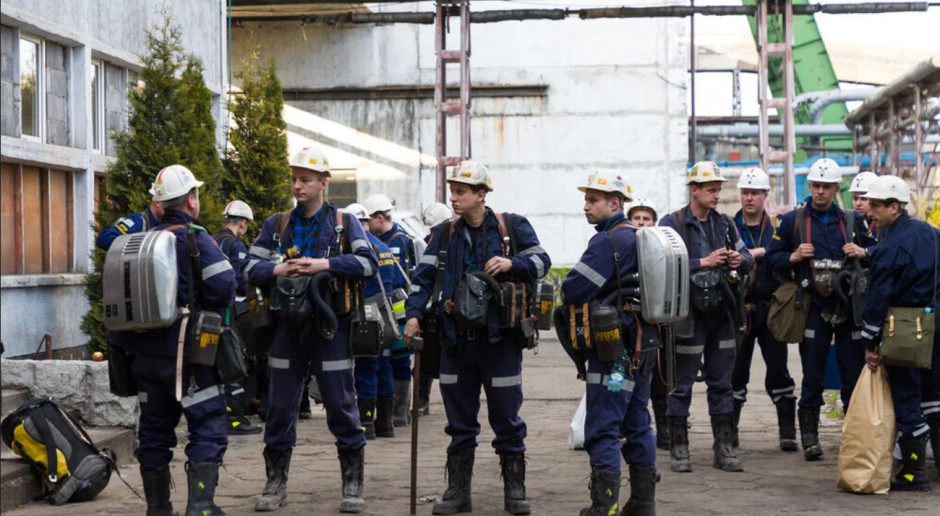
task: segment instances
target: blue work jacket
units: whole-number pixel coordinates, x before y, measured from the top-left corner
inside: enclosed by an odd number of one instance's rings
[[[940,241],[940,232],[925,222],[913,219],[903,212],[890,226],[882,229],[882,239],[870,250],[869,265],[869,280],[862,317],[864,322],[862,336],[865,345],[871,351],[880,341],[880,335],[889,307],[932,307],[935,313],[940,306],[936,301],[935,293],[940,285],[937,281],[936,268],[940,259],[936,247]]]
[[[379,284],[378,276],[381,276],[382,284],[384,287],[386,295],[391,295],[392,291],[397,288],[403,288],[405,285],[405,280],[398,267],[395,263],[395,259],[389,247],[377,237],[369,232],[365,233],[377,256],[378,269],[379,273],[365,284],[364,294],[366,298],[381,293],[382,289]]]
[[[747,302],[766,301],[770,299],[774,291],[780,286],[779,275],[775,276],[772,269],[769,265],[765,254],[762,258],[755,259],[754,270],[754,281],[747,291]],[[766,250],[773,239],[774,230],[773,219],[764,211],[760,225],[754,231],[744,223],[742,211],[738,210],[734,218],[737,229],[748,250],[762,247]]]
[[[390,249],[392,253],[398,261],[404,271],[411,271],[415,265],[416,259],[414,252],[414,246],[411,239],[398,223],[393,223],[392,228],[379,237]]]
[[[235,272],[236,281],[237,285],[236,290],[236,294],[240,296],[245,296],[245,283],[244,270],[248,263],[247,250],[246,246],[240,240],[236,238],[233,232],[228,228],[224,228],[213,237],[220,248],[228,258]]]
[[[454,298],[457,286],[465,271],[465,265],[469,258],[481,267],[492,257],[502,256],[502,242],[497,218],[491,209],[486,207],[481,234],[474,249],[469,245],[471,240],[465,220],[461,218],[454,222],[446,252],[446,257],[442,283],[442,299],[446,301]],[[509,274],[497,275],[496,281],[507,281],[510,274],[518,281],[533,283],[546,274],[551,265],[550,258],[542,247],[534,230],[526,218],[515,214],[505,214],[505,221],[514,236],[517,254],[511,257],[512,265]],[[429,244],[413,275],[413,291],[406,304],[407,318],[415,317],[421,320],[435,283],[437,268],[441,255],[441,246],[443,237],[452,221],[446,221],[434,228]],[[499,330],[499,315],[497,303],[493,301],[488,307],[487,322],[489,341],[496,342],[503,340],[507,332]],[[452,343],[456,342],[456,322],[454,316],[445,312],[444,307],[446,303],[439,303],[438,310],[444,326],[445,340]]]
[[[690,272],[695,272],[701,269],[701,258],[707,257],[713,250],[726,247],[726,240],[730,231],[732,232],[733,246],[736,251],[741,254],[742,260],[741,269],[746,273],[750,271],[754,264],[753,258],[741,238],[737,230],[728,217],[722,215],[714,210],[709,210],[708,219],[714,229],[712,241],[703,243],[705,235],[701,225],[692,213],[690,205],[686,205],[682,210],[683,225],[680,229],[678,222],[672,213],[663,216],[658,225],[675,229],[683,239],[688,249]]]
[[[145,231],[157,226],[161,221],[155,218],[149,207],[142,212],[137,212],[120,219],[113,225],[100,233],[96,239],[96,246],[105,251],[109,250],[114,240],[119,236]]]

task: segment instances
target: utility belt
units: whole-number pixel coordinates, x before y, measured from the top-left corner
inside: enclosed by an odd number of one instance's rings
[[[619,308],[594,301],[578,305],[570,304],[561,308],[568,313],[568,334],[564,340],[569,341],[572,349],[575,353],[594,348],[599,361],[612,362],[623,359],[626,343],[634,343],[634,348],[631,363],[635,369],[643,352],[654,350],[662,346],[662,343],[657,326],[644,322],[629,304]],[[635,319],[635,323],[629,327],[628,335],[622,335],[622,316],[625,312]]]
[[[534,301],[534,292],[523,282],[498,282],[490,276],[479,271],[472,273],[465,273],[457,285],[454,299],[445,301],[444,306],[445,312],[455,317],[458,335],[481,331],[486,334],[488,312],[491,301],[496,300],[499,308],[499,330],[518,333],[524,348],[531,349],[537,346],[538,340],[536,325],[537,316],[533,315]]]

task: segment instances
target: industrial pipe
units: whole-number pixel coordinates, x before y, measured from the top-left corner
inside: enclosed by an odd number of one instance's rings
[[[701,126],[696,130],[699,137],[725,137],[756,138],[759,134],[759,129],[757,125],[717,125],[713,126]],[[795,126],[795,137],[851,136],[852,132],[844,126],[828,124],[805,124]],[[783,136],[783,125],[769,125],[768,130],[768,136]]]

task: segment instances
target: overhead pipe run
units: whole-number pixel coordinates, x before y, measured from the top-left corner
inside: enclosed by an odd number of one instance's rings
[[[700,126],[697,130],[698,136],[708,138],[755,138],[759,136],[759,127],[755,125],[715,125],[713,126]],[[852,132],[846,127],[839,125],[823,124],[795,125],[795,137],[819,137],[842,136],[851,136]],[[783,125],[769,125],[768,130],[769,136],[776,137],[783,136]]]
[[[655,6],[649,7],[592,8],[588,9],[529,9],[482,11],[470,13],[471,23],[491,23],[509,21],[538,20],[562,20],[576,16],[581,19],[676,17],[687,17],[695,14],[717,16],[753,16],[756,12],[756,6]],[[231,15],[231,19],[236,22],[272,22],[299,21],[306,24],[318,23],[333,26],[345,24],[388,24],[393,23],[434,24],[435,12],[407,12],[373,13],[347,12],[342,13],[318,15],[248,16]],[[795,15],[879,13],[904,12],[925,12],[930,5],[926,2],[871,2],[855,4],[816,4],[794,5],[792,10]],[[333,1],[338,4],[351,3],[363,4],[361,1],[353,2]]]

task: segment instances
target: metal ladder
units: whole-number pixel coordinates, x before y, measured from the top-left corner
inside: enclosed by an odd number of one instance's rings
[[[436,66],[436,77],[434,93],[434,100],[436,112],[436,146],[437,168],[436,195],[438,201],[445,202],[446,167],[457,165],[462,160],[469,159],[471,154],[470,133],[470,115],[471,101],[469,60],[470,56],[470,0],[453,0],[451,1],[439,1],[436,6],[435,28]],[[448,116],[460,116],[459,130],[460,134],[459,154],[455,156],[447,156],[447,126]],[[447,97],[447,66],[451,63],[460,63],[460,101],[449,101]],[[459,11],[460,27],[460,50],[447,50],[446,36],[449,31],[449,21],[455,9]]]
[[[788,206],[795,206],[797,202],[794,168],[795,140],[793,103],[795,96],[795,90],[793,58],[793,44],[794,40],[792,0],[760,0],[758,4],[757,21],[759,64],[758,68],[759,84],[758,98],[759,102],[759,146],[761,167],[768,172],[770,163],[784,163],[784,199]],[[769,92],[768,69],[771,57],[781,57],[783,69],[783,97],[774,99]],[[779,117],[783,123],[783,150],[771,150],[769,138],[769,112],[773,109],[780,109]],[[768,38],[768,9],[772,2],[782,14],[783,41],[779,43],[770,42]]]

